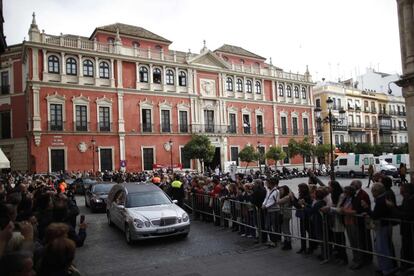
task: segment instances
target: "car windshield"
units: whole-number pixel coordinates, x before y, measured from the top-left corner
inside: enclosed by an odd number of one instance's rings
[[[384,160],[380,160],[380,164],[383,165],[389,165],[389,163],[388,162]]]
[[[95,193],[109,193],[110,189],[114,186],[111,184],[97,184],[92,187],[92,191]]]
[[[154,192],[136,193],[128,195],[127,207],[131,208],[135,207],[139,207],[150,206],[156,205],[171,204],[171,202],[165,194],[161,191],[156,191]]]

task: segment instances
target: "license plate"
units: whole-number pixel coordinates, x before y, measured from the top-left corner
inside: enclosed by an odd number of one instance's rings
[[[157,232],[160,233],[167,233],[175,231],[174,230],[174,228],[165,228],[161,229],[158,229]]]

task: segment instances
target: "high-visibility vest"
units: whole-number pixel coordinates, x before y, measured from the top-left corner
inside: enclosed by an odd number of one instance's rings
[[[172,188],[181,188],[181,187],[183,183],[181,181],[177,180],[176,180],[172,182],[171,185]]]

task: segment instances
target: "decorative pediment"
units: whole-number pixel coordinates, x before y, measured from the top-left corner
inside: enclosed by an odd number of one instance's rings
[[[298,112],[294,111],[292,113],[291,111],[291,116],[294,117],[298,117],[299,116]]]
[[[170,109],[172,108],[172,104],[168,102],[164,99],[164,100],[163,102],[159,102],[158,106],[161,108],[165,108]]]
[[[280,110],[282,111],[279,111],[280,117],[288,117],[288,113],[284,110]]]
[[[139,104],[142,108],[151,108],[155,105],[154,104],[151,100],[150,102],[146,97],[144,101],[140,101]]]
[[[305,111],[305,112],[302,113],[302,117],[304,118],[308,118],[309,117],[309,113]]]
[[[184,109],[188,110],[190,109],[190,105],[187,104],[183,102],[179,103],[177,105],[178,110],[179,109]]]
[[[67,98],[63,95],[59,95],[56,90],[55,93],[50,95],[49,93],[46,97],[46,100],[50,102],[51,101],[60,102],[64,102],[66,99]]]
[[[264,113],[264,109],[262,108],[259,108],[255,109],[255,114],[259,115],[263,115]]]
[[[238,112],[238,109],[237,108],[233,106],[230,106],[226,109],[230,112],[238,113],[236,112]]]
[[[95,102],[96,102],[97,105],[112,105],[113,102],[112,99],[109,99],[104,96],[105,97],[99,98],[97,98]]]
[[[229,69],[231,68],[231,66],[211,51],[208,51],[196,56],[188,61],[189,64],[199,65],[209,67],[211,67]]]
[[[81,94],[79,94],[81,95],[77,97],[73,96],[72,98],[72,102],[75,104],[88,104],[89,102],[89,97],[86,97]]]
[[[252,110],[246,106],[242,108],[242,113],[251,113]]]

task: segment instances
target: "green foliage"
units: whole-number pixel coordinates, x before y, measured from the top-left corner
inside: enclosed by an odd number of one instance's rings
[[[324,158],[328,153],[329,155],[330,149],[330,145],[328,144],[318,144],[320,145],[316,145],[313,152],[315,157],[320,158]]]
[[[252,145],[246,145],[239,153],[239,157],[242,162],[246,162],[247,163],[246,167],[247,169],[248,164],[259,159],[259,154]]]
[[[211,143],[208,137],[204,135],[193,135],[191,140],[184,146],[183,150],[183,154],[186,158],[193,159],[197,159],[201,161],[202,162],[208,162],[212,160],[214,156],[215,150],[214,146]]]
[[[304,170],[305,168],[305,159],[307,156],[311,156],[313,152],[313,144],[309,141],[308,137],[306,137],[301,141],[297,141],[292,138],[289,141],[288,145],[288,149],[289,157],[292,158],[297,155],[298,155],[302,156],[303,160]]]
[[[275,162],[275,168],[277,168],[277,161],[279,160],[283,160],[287,156],[286,152],[284,152],[282,148],[278,146],[273,146],[269,148],[269,149],[266,153],[266,155],[265,155],[267,159],[274,160]]]
[[[402,144],[397,147],[393,148],[392,152],[395,154],[408,154],[409,152],[408,143],[403,143],[405,144]]]
[[[387,147],[381,144],[378,144],[373,146],[373,154],[376,156],[382,155],[383,153],[388,151]]]
[[[364,154],[373,153],[373,146],[369,143],[357,143],[355,147],[355,153],[360,154]]]
[[[355,153],[355,144],[351,142],[345,142],[340,145],[338,145],[338,148],[341,152],[346,153]]]

